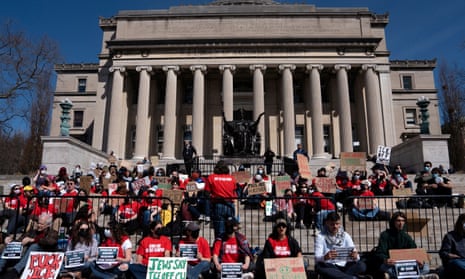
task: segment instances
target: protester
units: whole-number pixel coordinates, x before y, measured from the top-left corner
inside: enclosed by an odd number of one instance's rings
[[[21,186],[17,184],[10,184],[10,192],[8,196],[4,199],[3,205],[4,209],[0,213],[0,228],[4,221],[8,219],[7,234],[14,234],[20,231],[25,225],[25,219],[24,212],[27,206],[27,199],[22,191]]]
[[[184,146],[182,154],[183,154],[184,163],[186,170],[187,174],[190,175],[194,164],[194,159],[197,155],[197,151],[196,151],[195,147],[192,146],[192,142],[190,140],[186,140],[185,142],[184,140]]]
[[[272,172],[273,161],[276,154],[272,151],[270,147],[268,147],[263,155],[264,161],[264,163],[266,167],[266,174],[270,175]]]
[[[297,148],[293,153],[293,159],[296,160],[297,160],[297,154],[299,154],[304,155],[307,159],[308,161],[309,159],[309,157],[307,151],[303,149],[303,148],[302,144],[297,144]]]
[[[444,278],[465,278],[465,213],[461,213],[457,219],[453,230],[449,232],[444,236],[439,254],[441,258],[443,264],[444,270]]]
[[[315,252],[316,272],[326,279],[345,278],[372,278],[362,274],[366,272],[366,266],[364,262],[360,261],[360,257],[351,237],[348,233],[344,231],[341,222],[341,218],[337,212],[331,212],[326,216],[324,228],[317,236],[315,242]],[[337,253],[340,252],[344,249],[349,249],[350,251],[347,257],[344,258]]]

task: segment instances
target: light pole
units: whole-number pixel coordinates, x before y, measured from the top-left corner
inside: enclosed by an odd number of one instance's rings
[[[73,105],[71,101],[67,98],[60,103],[60,107],[62,108],[62,114],[60,118],[61,119],[60,130],[60,135],[63,136],[69,136],[70,123],[69,122],[71,118],[70,115],[70,111]]]

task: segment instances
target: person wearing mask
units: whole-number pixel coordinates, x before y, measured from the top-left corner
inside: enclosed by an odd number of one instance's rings
[[[454,230],[450,231],[444,236],[439,253],[443,264],[444,270],[444,278],[465,278],[465,213],[461,213],[458,217],[455,223]]]
[[[149,258],[154,257],[170,257],[172,249],[172,245],[171,241],[168,237],[161,235],[162,226],[161,222],[155,221],[150,224],[150,234],[142,239],[140,242],[136,252],[136,258],[135,263],[129,265],[129,273],[136,279],[145,279],[147,276],[147,267],[149,262]]]
[[[370,190],[371,184],[369,180],[363,180],[361,184],[360,194],[353,200],[352,212],[352,216],[357,220],[370,220],[374,219],[377,215],[379,211],[378,203],[373,192]]]
[[[65,211],[64,218],[62,218],[65,223],[64,225],[67,226],[71,226],[74,220],[77,213],[74,208],[78,191],[76,188],[76,183],[73,179],[68,179],[65,183],[66,189],[66,193],[62,195],[62,197],[67,199],[62,199],[61,202],[67,202]]]
[[[326,215],[336,210],[336,207],[330,198],[324,196],[323,193],[319,192],[317,188],[312,184],[309,189],[310,193],[309,197],[311,198],[308,201],[315,214],[315,225],[317,229],[321,231],[323,228],[324,222]]]
[[[446,205],[453,208],[452,192],[453,184],[449,178],[443,177],[441,172],[439,168],[436,167],[431,170],[432,178],[428,183],[432,189],[431,193],[435,195],[441,195],[449,197],[440,197],[435,199],[435,205],[439,207]]]
[[[137,230],[139,225],[138,222],[139,211],[140,207],[140,203],[133,199],[132,197],[126,196],[123,203],[119,206],[115,214],[115,220],[122,225],[126,232],[131,236]]]
[[[183,155],[184,163],[186,170],[187,174],[190,175],[194,164],[194,160],[197,155],[197,151],[196,151],[195,147],[192,146],[192,142],[190,140],[186,140],[185,142],[184,140]]]
[[[3,205],[4,209],[0,213],[0,228],[4,221],[8,219],[7,234],[15,234],[20,231],[25,224],[25,218],[23,214],[27,206],[27,199],[22,192],[20,185],[16,184],[10,184],[10,192],[8,196],[4,200]]]
[[[414,179],[414,182],[417,183],[417,190],[420,189],[429,189],[428,180],[429,182],[432,178],[432,173],[431,175],[432,167],[432,163],[429,161],[425,161],[424,163],[423,170],[422,170],[418,173],[417,174]]]
[[[392,172],[390,182],[394,189],[402,189],[407,188],[412,189],[412,183],[408,178],[407,174],[405,174],[400,165],[396,165],[393,171]]]
[[[104,230],[105,240],[101,243],[100,247],[118,247],[117,257],[116,259],[117,263],[113,263],[97,264],[96,262],[92,262],[90,266],[91,272],[93,277],[100,279],[113,279],[124,274],[128,270],[130,262],[132,258],[132,245],[131,241],[121,225],[116,223],[110,223],[110,226]]]
[[[51,228],[53,219],[52,215],[44,213],[39,216],[37,225],[24,233],[17,241],[21,242],[26,249],[21,258],[12,268],[5,272],[4,269],[10,260],[1,258],[0,261],[0,274],[3,274],[2,279],[18,278],[21,273],[25,268],[31,252],[42,251],[47,252],[52,252],[57,249],[58,239],[58,232]],[[13,236],[9,236],[5,238],[5,244],[8,244],[14,240]]]
[[[214,266],[213,273],[221,273],[222,267],[221,263],[242,263],[243,278],[253,278],[252,272],[255,268],[253,262],[251,261],[253,257],[251,252],[249,243],[246,237],[239,232],[239,222],[233,217],[229,217],[225,224],[225,232],[221,236],[216,238],[213,246],[212,259]]]
[[[187,275],[187,279],[198,279],[200,274],[210,271],[211,254],[210,247],[208,242],[204,237],[199,236],[200,230],[199,225],[195,222],[190,222],[186,227],[184,231],[184,236],[179,242],[176,252],[176,257],[186,257],[182,253],[182,245],[187,244],[191,245],[195,245],[197,253],[194,258],[188,258]]]
[[[296,162],[297,158],[297,154],[301,154],[305,156],[307,159],[308,161],[309,159],[309,157],[307,151],[303,149],[303,148],[302,144],[297,144],[297,148],[293,153],[293,158]]]
[[[389,222],[389,228],[381,233],[375,255],[379,262],[382,263],[379,269],[388,278],[396,278],[395,264],[395,260],[390,258],[389,250],[394,249],[405,249],[418,248],[415,242],[412,238],[405,230],[405,226],[407,219],[405,213],[398,211],[393,214]],[[418,262],[421,275],[429,275],[429,264],[424,262]],[[434,273],[429,276],[419,277],[422,278],[430,278],[428,279],[438,278]]]
[[[268,237],[266,241],[262,252],[257,260],[256,269],[256,278],[265,278],[264,263],[264,258],[283,258],[287,257],[300,258],[303,262],[302,252],[301,248],[297,240],[291,236],[289,227],[289,223],[284,219],[281,218],[276,220],[272,233]]]
[[[360,261],[360,257],[351,236],[343,230],[339,214],[335,212],[331,212],[326,216],[324,228],[317,236],[315,242],[315,268],[317,273],[326,279],[347,278],[347,279],[360,278],[370,278],[372,277],[363,275],[366,271],[366,264],[362,261]],[[346,258],[337,253],[341,253],[345,250],[349,250]]]

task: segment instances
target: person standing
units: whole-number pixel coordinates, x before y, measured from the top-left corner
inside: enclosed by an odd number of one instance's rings
[[[272,173],[272,169],[274,157],[277,155],[270,149],[272,148],[268,147],[265,152],[263,156],[264,158],[264,163],[266,167],[266,174],[269,175]]]
[[[453,231],[448,232],[443,238],[441,248],[439,252],[444,268],[444,278],[465,278],[465,213],[462,213],[457,219]]]
[[[343,230],[339,214],[335,212],[331,212],[326,216],[324,228],[317,236],[315,242],[315,251],[316,271],[324,278],[345,278],[349,279],[356,278],[370,278],[372,277],[362,275],[366,270],[366,264],[362,261],[360,261],[360,257],[351,237],[348,233]],[[346,259],[339,258],[337,253],[342,249],[351,249],[350,253]]]
[[[187,173],[190,177],[193,166],[194,160],[194,159],[197,155],[197,151],[196,150],[192,145],[191,141],[186,140],[184,143],[183,154],[184,163],[186,170]]]
[[[297,144],[297,148],[294,152],[293,154],[293,158],[296,162],[297,158],[297,154],[301,154],[305,156],[307,159],[308,161],[309,159],[309,157],[307,151],[304,149],[303,148],[302,144]]]

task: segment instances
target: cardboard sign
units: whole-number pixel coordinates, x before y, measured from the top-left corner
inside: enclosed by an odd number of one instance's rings
[[[279,176],[275,177],[275,188],[277,197],[283,197],[284,195],[285,190],[290,189],[291,185],[291,181],[290,176],[286,175],[284,176]]]
[[[325,177],[315,177],[314,180],[315,185],[319,192],[326,193],[336,193],[336,182],[335,178]]]
[[[367,198],[359,197],[361,198],[357,198],[357,205],[358,209],[362,210],[367,209],[373,209],[375,206],[375,199],[373,198]]]
[[[148,262],[146,279],[171,278],[187,278],[187,258],[171,257],[151,257]]]
[[[198,247],[197,244],[189,244],[181,243],[183,244],[179,244],[179,246],[180,256],[183,257],[187,258],[188,261],[193,261],[197,260]]]
[[[420,274],[420,272],[418,264],[415,260],[402,260],[404,261],[399,261],[395,263],[395,266],[396,278],[400,279],[407,278],[419,278]]]
[[[197,184],[196,182],[188,182],[186,186],[186,191],[189,192],[196,192],[198,191]]]
[[[156,179],[158,183],[157,187],[160,189],[162,189],[171,190],[172,188],[171,182],[171,178],[169,177],[163,176],[157,176]]]
[[[265,193],[266,191],[266,186],[265,182],[261,181],[263,182],[254,183],[252,184],[248,184],[248,196],[255,195],[260,195]]]
[[[241,184],[246,183],[250,180],[251,176],[250,172],[246,171],[235,171],[237,172],[232,172],[231,175],[235,178],[236,182]]]
[[[221,271],[221,278],[235,278],[239,279],[242,278],[242,263],[222,263],[221,266],[222,270]]]
[[[183,191],[181,190],[163,190],[163,197],[167,198],[173,202],[175,204],[181,204],[181,203],[183,199]]]
[[[85,251],[83,250],[77,250],[75,251],[69,251],[65,253],[65,262],[64,264],[65,268],[73,268],[83,266],[85,262]]]
[[[117,190],[118,186],[118,184],[116,183],[109,183],[108,186],[108,195],[110,196],[114,195]]]
[[[146,185],[146,180],[143,178],[139,178],[141,179],[138,179],[132,182],[133,191],[136,193],[138,193],[142,187]]]
[[[58,214],[63,213],[65,213],[69,203],[73,203],[74,201],[74,197],[61,197],[57,198],[53,198],[53,202],[54,206],[57,211]]]
[[[64,253],[54,252],[31,252],[29,257],[25,268],[21,276],[21,279],[38,279],[36,278],[45,279],[56,279],[59,275],[62,264],[63,263]]]
[[[391,191],[393,192],[393,196],[411,196],[412,194],[412,189],[410,188],[403,188],[397,189],[395,188]]]
[[[81,176],[79,180],[79,189],[83,189],[88,195],[90,193],[91,185],[94,178],[91,176]]]
[[[380,145],[377,148],[377,157],[376,163],[385,165],[389,165],[390,161],[391,151],[391,149],[392,148]]]
[[[309,165],[308,159],[305,155],[299,154],[297,154],[297,162],[300,176],[304,178],[311,179],[311,173]]]
[[[2,254],[1,258],[4,259],[20,259],[22,256],[23,247],[21,242],[9,242],[11,243],[7,244]]]
[[[108,185],[109,185],[111,180],[108,178],[102,178],[102,184],[104,189],[108,189]]]
[[[341,152],[340,159],[340,167],[341,171],[347,171],[352,172],[356,170],[365,170],[366,168],[366,153],[364,152]]]
[[[305,279],[307,278],[303,261],[303,257],[296,257],[298,258],[290,257],[284,258],[276,258],[264,259],[265,267],[266,279]]]
[[[114,264],[118,263],[117,258],[119,248],[117,247],[98,247],[98,252],[96,262],[98,264]]]
[[[425,249],[421,248],[413,248],[409,249],[393,249],[389,250],[389,257],[395,261],[410,260],[415,260],[421,262],[429,262],[429,258],[427,253],[426,253]]]

